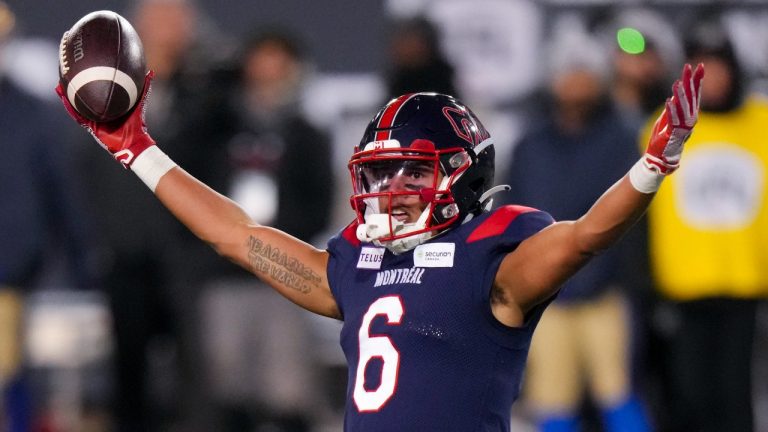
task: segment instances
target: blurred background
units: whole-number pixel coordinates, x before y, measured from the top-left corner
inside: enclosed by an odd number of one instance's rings
[[[733,71],[733,104],[718,105],[712,113],[731,112],[746,95],[768,96],[768,2],[761,0],[376,0],[313,2],[294,0],[192,0],[78,1],[9,0],[0,7],[0,311],[0,431],[340,431],[347,371],[338,341],[339,323],[301,312],[208,250],[167,214],[141,184],[93,146],[89,137],[65,118],[53,91],[58,79],[58,45],[61,34],[88,12],[108,8],[128,18],[142,37],[149,66],[157,72],[147,116],[151,134],[172,158],[206,183],[239,202],[257,221],[281,228],[320,247],[351,219],[347,162],[368,121],[386,101],[408,91],[436,91],[455,94],[476,112],[496,140],[496,176],[500,182],[548,157],[533,150],[525,165],[515,148],[528,140],[547,111],[569,137],[606,102],[616,109],[614,121],[627,126],[604,140],[624,147],[604,163],[616,165],[622,174],[640,154],[642,132],[659,108],[694,45],[725,47],[738,68]],[[676,400],[674,348],[686,315],[678,306],[686,302],[662,289],[652,256],[652,229],[645,219],[621,244],[611,280],[628,306],[622,343],[629,359],[627,376],[653,430],[705,430],[682,426]],[[745,336],[752,367],[744,363],[751,379],[733,392],[747,392],[752,403],[750,426],[726,426],[722,431],[768,431],[768,276],[763,275],[757,289],[734,296],[748,301]],[[612,430],[601,421],[600,396],[589,395],[588,387],[578,393],[579,426],[586,431]],[[514,431],[532,431],[542,427],[535,399],[524,397],[513,409]],[[766,165],[760,167],[750,190],[762,214],[767,211]],[[586,150],[556,152],[569,167],[588,162]],[[560,82],[571,71],[589,71],[595,80]],[[757,252],[747,258],[768,269],[768,251]],[[591,174],[583,164],[573,180],[577,186]],[[701,23],[717,22],[717,30],[701,30]],[[755,238],[767,241],[766,229],[757,229]],[[706,293],[692,300],[730,296]],[[707,40],[720,33],[728,42]],[[682,277],[696,269],[679,268]],[[560,189],[564,201],[572,192]]]

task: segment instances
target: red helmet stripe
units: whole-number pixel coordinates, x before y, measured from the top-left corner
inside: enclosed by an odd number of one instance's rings
[[[417,94],[412,93],[400,96],[389,104],[387,106],[382,114],[376,127],[378,129],[384,129],[392,127],[395,119],[401,107],[411,98]],[[376,132],[375,140],[378,141],[390,139],[391,131],[389,130],[385,130]]]

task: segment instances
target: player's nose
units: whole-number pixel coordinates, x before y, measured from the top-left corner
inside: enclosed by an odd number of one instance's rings
[[[400,175],[395,175],[391,180],[389,189],[393,192],[401,192],[408,191],[407,184],[407,177]]]
[[[409,191],[409,194],[395,194],[391,195],[391,207],[394,209],[398,208],[403,209],[415,206],[419,203],[419,197],[413,194],[413,191]],[[404,189],[399,192],[408,191]]]

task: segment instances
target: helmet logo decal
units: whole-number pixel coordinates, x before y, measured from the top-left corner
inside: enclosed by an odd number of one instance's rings
[[[484,140],[491,137],[485,129],[476,127],[467,116],[468,116],[467,112],[450,106],[447,106],[442,109],[443,114],[451,124],[455,133],[461,138],[473,146],[475,146]]]
[[[471,144],[477,144],[472,140],[471,133],[471,126],[467,120],[465,115],[462,111],[452,107],[444,107],[442,111],[444,115],[450,122],[456,134],[461,138]],[[459,123],[461,124],[461,128],[459,128]]]
[[[377,150],[381,149],[396,148],[400,148],[401,146],[398,140],[390,139],[386,140],[379,140],[370,142],[366,144],[363,150],[364,151]]]
[[[416,94],[405,94],[395,99],[389,103],[382,114],[376,127],[378,129],[384,129],[391,128],[398,113],[403,105]],[[389,140],[391,132],[388,129],[383,131],[378,131],[375,137],[375,141],[380,141]]]

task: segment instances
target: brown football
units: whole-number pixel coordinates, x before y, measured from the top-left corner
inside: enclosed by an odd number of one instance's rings
[[[89,13],[76,22],[72,28],[64,33],[60,43],[59,64],[60,83],[73,107],[83,116],[94,121],[108,121],[116,119],[128,113],[135,105],[142,93],[146,71],[146,62],[141,41],[133,26],[124,18],[115,12],[103,10]]]

